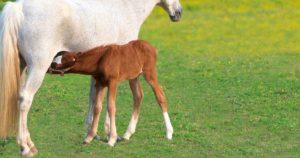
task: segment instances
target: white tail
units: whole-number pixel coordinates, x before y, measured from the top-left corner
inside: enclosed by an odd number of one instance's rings
[[[16,131],[17,127],[18,115],[18,95],[20,84],[20,66],[18,46],[17,46],[19,27],[23,19],[22,4],[21,2],[8,2],[4,8],[1,14],[0,23],[0,138],[6,138],[11,134]]]

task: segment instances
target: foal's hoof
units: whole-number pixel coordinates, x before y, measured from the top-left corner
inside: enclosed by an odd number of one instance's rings
[[[82,143],[83,145],[87,145],[88,143],[84,140]]]
[[[93,138],[89,136],[87,136],[84,140],[82,144],[85,145],[89,143],[93,140],[95,140],[99,141],[100,140],[100,136],[98,135],[94,136]]]
[[[82,143],[84,145],[90,144],[89,143],[93,140],[91,138],[85,138]]]
[[[30,150],[32,154],[32,156],[36,155],[38,152],[37,148],[34,146],[30,149]]]
[[[127,133],[126,132],[123,136],[123,140],[127,140],[126,141],[130,140],[131,134]]]
[[[114,139],[110,139],[108,142],[108,144],[111,148],[112,146],[113,148],[116,143],[118,139],[118,137]]]
[[[30,150],[27,146],[27,148],[25,147],[20,147],[21,155],[24,157],[30,158],[36,155],[38,152],[37,148],[33,146],[32,148],[31,146]]]
[[[108,144],[110,147],[114,147],[115,143],[113,142],[108,142]]]

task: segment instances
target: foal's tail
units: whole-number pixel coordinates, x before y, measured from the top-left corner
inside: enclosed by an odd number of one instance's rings
[[[18,38],[19,27],[23,19],[22,2],[8,2],[5,6],[1,14],[0,21],[0,138],[4,138],[8,137],[11,133],[15,132],[17,128],[18,114],[18,95],[20,84],[20,66],[18,46],[17,42]]]

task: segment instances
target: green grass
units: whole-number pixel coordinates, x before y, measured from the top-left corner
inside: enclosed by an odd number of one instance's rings
[[[145,95],[143,102],[136,134],[127,142],[119,142],[115,148],[110,148],[102,141],[95,141],[86,147],[81,145],[85,132],[83,128],[87,105],[89,81],[88,77],[76,75],[68,75],[64,77],[48,75],[36,96],[29,115],[29,127],[33,139],[39,150],[38,157],[210,157],[300,157],[300,25],[299,21],[300,13],[300,2],[292,0],[214,0],[183,0],[184,14],[181,23],[171,23],[162,9],[156,9],[144,25],[141,34],[141,38],[148,40],[154,44],[159,50],[159,57],[158,66],[160,82],[164,89],[168,99],[170,116],[175,130],[173,141],[169,141],[164,138],[164,129],[162,116],[149,87],[142,78]],[[125,131],[131,115],[132,101],[128,83],[123,83],[118,89],[117,112],[117,122],[118,132],[121,136]],[[18,148],[15,142],[15,137],[10,140],[0,142],[0,157],[19,157]],[[99,131],[100,136],[104,139],[103,118],[102,113]]]

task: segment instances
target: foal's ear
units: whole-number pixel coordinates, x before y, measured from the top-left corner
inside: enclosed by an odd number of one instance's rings
[[[82,52],[77,52],[79,53],[76,53],[74,57],[73,62],[76,62],[77,61],[79,56],[82,55]]]

